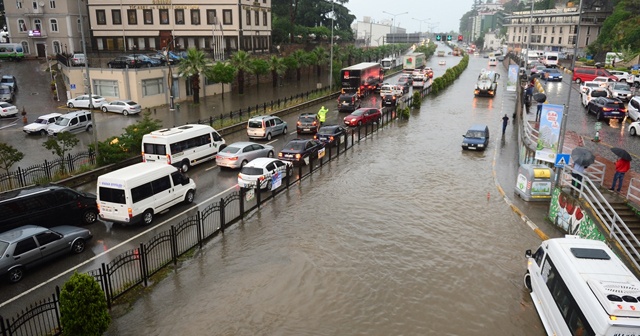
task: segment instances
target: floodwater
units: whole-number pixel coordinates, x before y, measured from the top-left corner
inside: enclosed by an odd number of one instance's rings
[[[510,125],[505,138],[500,138],[501,116],[507,112],[510,117],[514,102],[504,91],[504,84],[496,97],[474,99],[472,90],[480,69],[486,66],[486,59],[472,57],[469,67],[447,91],[424,101],[421,109],[412,113],[411,120],[398,122],[367,139],[346,155],[324,167],[319,172],[266,205],[210,243],[136,302],[131,311],[113,321],[109,335],[544,335],[544,330],[521,279],[527,266],[523,251],[538,247],[540,240],[509,208],[500,197],[486,197],[497,193],[492,176],[492,161],[496,150],[501,151],[505,142],[517,141]],[[460,144],[467,127],[475,123],[487,123],[492,131],[492,141],[485,152],[462,152]],[[506,72],[500,68],[502,83],[506,82]]]

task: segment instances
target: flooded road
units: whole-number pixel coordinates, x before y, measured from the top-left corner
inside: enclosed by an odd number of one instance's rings
[[[473,88],[480,69],[487,66],[487,59],[472,57],[468,68],[454,84],[438,96],[426,98],[419,111],[413,111],[410,121],[400,121],[380,131],[290,190],[279,196],[211,242],[136,302],[129,313],[113,321],[107,335],[543,335],[544,331],[528,293],[521,283],[525,268],[524,250],[537,247],[540,240],[509,208],[500,197],[486,197],[497,192],[492,177],[492,161],[496,149],[516,140],[511,123],[503,139],[500,132],[502,114],[513,112],[513,102],[504,90],[506,73],[502,68],[501,90],[495,98],[473,98]],[[460,145],[462,136],[473,123],[488,124],[493,136],[486,152],[462,152]]]

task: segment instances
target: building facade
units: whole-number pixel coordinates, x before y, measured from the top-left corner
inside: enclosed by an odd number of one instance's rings
[[[407,29],[392,25],[392,21],[388,20],[384,20],[380,22],[376,22],[370,17],[364,17],[362,21],[357,21],[352,27],[357,40],[363,40],[364,46],[371,47],[380,46],[389,43],[393,43],[392,37],[387,40],[389,34],[393,34],[395,36],[405,34]]]
[[[174,50],[183,50],[194,48],[212,51],[214,55],[224,56],[239,50],[252,52],[269,50],[271,46],[271,0],[89,0],[88,8],[91,25],[91,37],[93,49],[97,51],[124,50],[161,50],[167,47]]]
[[[85,30],[85,36],[89,36],[89,27],[86,15],[86,3],[78,0],[16,0],[15,2],[5,3],[5,16],[7,21],[8,39],[11,43],[18,43],[22,44],[26,54],[33,56],[42,57],[48,54],[81,52],[81,29]],[[85,22],[80,22],[81,14]]]

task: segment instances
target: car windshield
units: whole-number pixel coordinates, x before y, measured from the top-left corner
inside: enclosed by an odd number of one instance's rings
[[[628,85],[623,83],[615,83],[613,89],[616,90],[621,90],[628,91],[630,90]]]
[[[34,123],[39,124],[46,124],[48,123],[47,119],[38,118]]]
[[[0,89],[0,94],[9,94],[11,93],[11,89],[7,87],[3,87],[1,88]]]
[[[483,138],[484,136],[484,132],[480,131],[467,131],[465,137],[470,138]]]
[[[301,116],[300,118],[299,116],[299,121],[309,123],[313,122],[315,119],[315,117],[311,116]]]
[[[239,147],[229,146],[228,146],[219,152],[222,153],[237,153],[240,149]]]
[[[0,241],[0,260],[5,254],[5,252],[9,245],[10,244],[4,241]]]
[[[603,90],[593,90],[591,93],[591,97],[605,97],[607,96],[607,92]]]
[[[242,168],[240,173],[246,175],[261,175],[263,174],[263,170],[262,168],[254,167],[246,167],[246,166]]]
[[[606,105],[606,107],[622,109],[624,109],[624,103],[620,102],[611,101],[613,102],[608,102]]]
[[[357,110],[352,113],[350,114],[354,116],[359,116],[363,115],[364,111],[365,110]]]
[[[296,151],[300,151],[304,150],[305,146],[305,142],[295,141],[297,142],[291,142],[286,145],[283,149],[286,150]]]
[[[54,124],[61,126],[67,126],[69,124],[70,120],[71,119],[63,118],[62,118],[55,122],[57,123]]]

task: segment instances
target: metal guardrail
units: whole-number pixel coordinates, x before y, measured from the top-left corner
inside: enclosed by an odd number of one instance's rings
[[[626,197],[627,199],[637,205],[640,205],[640,180],[635,178],[632,178],[630,182]]]

